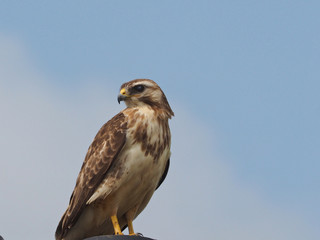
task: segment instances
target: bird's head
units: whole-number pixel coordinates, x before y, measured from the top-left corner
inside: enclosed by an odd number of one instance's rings
[[[165,95],[159,86],[153,81],[149,79],[137,79],[125,83],[121,86],[119,95],[118,96],[118,102],[124,101],[127,107],[133,107],[146,106],[146,105],[159,110],[165,111],[169,117],[173,116],[174,114],[170,107]]]

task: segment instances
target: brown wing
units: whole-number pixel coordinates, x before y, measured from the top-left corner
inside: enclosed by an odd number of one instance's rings
[[[68,208],[61,219],[56,231],[56,238],[60,239],[64,237],[69,229],[75,224],[86,205],[86,203],[93,194],[101,182],[102,182],[112,163],[117,160],[117,156],[123,147],[126,141],[126,133],[127,125],[125,121],[125,117],[123,113],[119,113],[109,121],[100,129],[90,147],[84,161],[77,179],[75,188],[71,196]]]
[[[165,179],[167,175],[169,169],[170,163],[170,158],[169,158],[166,165],[165,169],[159,182],[156,188],[156,190],[158,189]]]

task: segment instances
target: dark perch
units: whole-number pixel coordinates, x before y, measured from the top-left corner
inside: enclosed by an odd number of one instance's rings
[[[84,239],[85,240],[155,240],[150,238],[140,236],[136,236],[122,235],[105,235],[101,236],[97,236]]]

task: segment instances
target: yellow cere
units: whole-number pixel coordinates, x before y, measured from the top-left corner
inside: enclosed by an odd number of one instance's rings
[[[125,88],[123,88],[120,90],[120,94],[125,95],[126,95],[126,91]]]

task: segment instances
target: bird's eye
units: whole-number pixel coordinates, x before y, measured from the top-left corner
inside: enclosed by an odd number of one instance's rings
[[[144,85],[137,85],[133,87],[133,88],[135,92],[139,92],[139,93],[143,92],[145,88]]]

